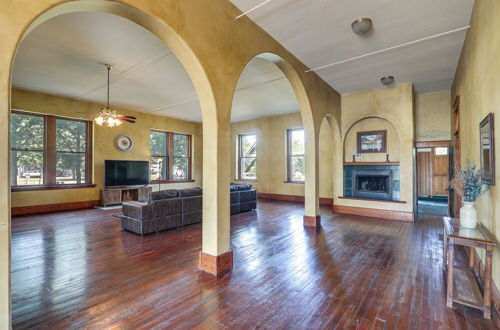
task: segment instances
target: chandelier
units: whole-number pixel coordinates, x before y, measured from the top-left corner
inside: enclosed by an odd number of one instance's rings
[[[111,128],[122,124],[121,115],[118,115],[114,109],[110,108],[109,101],[110,76],[110,71],[112,67],[110,64],[105,64],[107,71],[107,103],[105,108],[100,109],[97,116],[94,120],[97,125],[101,126],[106,125]]]

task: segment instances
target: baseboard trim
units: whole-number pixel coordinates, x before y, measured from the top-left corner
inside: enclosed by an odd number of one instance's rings
[[[214,276],[219,276],[223,274],[232,270],[233,266],[233,251],[229,251],[219,256],[214,256],[206,253],[200,252],[199,255],[199,269],[204,272],[205,272]]]
[[[258,192],[257,194],[258,198],[266,199],[283,201],[300,202],[304,202],[304,196],[294,195],[279,194],[267,193]],[[333,205],[333,198],[328,198],[320,197],[319,201],[320,205],[326,205],[330,206]]]
[[[499,328],[500,326],[500,320],[498,312],[500,309],[500,291],[493,281],[491,281],[492,293],[491,301],[492,305],[492,320],[496,323]],[[485,265],[484,264],[476,250],[477,249],[473,249],[474,251],[474,270],[477,276],[480,280],[480,285],[483,289],[483,282]],[[467,255],[469,254],[469,249],[465,248],[464,249]]]
[[[382,210],[378,209],[357,207],[337,205],[333,205],[332,209],[334,213],[343,214],[353,215],[357,215],[369,217],[381,218],[391,220],[410,222],[414,222],[414,214],[411,212],[396,211],[388,210]]]
[[[309,227],[314,227],[316,228],[321,226],[321,217],[320,215],[314,216],[309,216],[305,215],[303,216],[304,226]]]
[[[99,200],[90,200],[92,201],[87,201],[73,202],[53,204],[39,205],[27,206],[15,207],[11,208],[11,215],[13,216],[35,214],[61,211],[63,211],[92,208],[99,205]]]

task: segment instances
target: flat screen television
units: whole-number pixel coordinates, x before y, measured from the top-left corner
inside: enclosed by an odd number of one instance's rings
[[[149,161],[136,161],[114,160],[105,160],[105,187],[120,186],[132,186],[145,185],[149,184]]]

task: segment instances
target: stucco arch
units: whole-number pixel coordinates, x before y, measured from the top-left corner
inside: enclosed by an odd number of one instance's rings
[[[262,53],[259,53],[249,57],[245,60],[240,68],[235,80],[233,83],[233,91],[232,96],[234,99],[237,84],[243,72],[249,63],[251,61],[255,58],[261,58],[273,63],[282,71],[292,88],[299,106],[299,109],[305,130],[314,130],[314,125],[311,104],[303,82],[296,69],[290,63],[280,56],[271,52],[266,52]]]
[[[1,148],[7,148],[9,139],[9,116],[11,105],[11,87],[15,57],[20,44],[29,33],[39,25],[53,17],[69,13],[89,11],[103,12],[123,17],[147,29],[165,43],[183,65],[191,79],[199,98],[204,126],[208,128],[203,130],[204,141],[218,140],[219,122],[215,94],[210,80],[202,64],[186,40],[177,34],[175,30],[165,19],[161,19],[151,13],[127,4],[116,1],[79,0],[67,2],[63,0],[57,4],[42,3],[33,5],[29,14],[22,15],[25,20],[14,26],[19,27],[18,33],[11,33],[8,39],[1,43],[0,48],[5,56],[0,64],[5,69],[5,74],[0,74],[0,117],[0,129],[3,133],[0,137]],[[7,152],[7,156],[0,158],[0,195],[4,197],[0,201],[0,257],[0,312],[0,327],[10,324],[10,247],[10,208],[9,157]],[[204,216],[215,220],[219,211],[220,199],[216,197],[217,181],[212,178],[204,176],[204,184],[209,192],[211,187],[216,193],[207,195],[212,197],[204,199]],[[204,153],[203,164],[209,167],[216,163],[218,152],[212,148]],[[214,221],[204,221],[213,225]],[[209,240],[208,245],[214,243]]]
[[[321,120],[315,120],[311,103],[310,97],[304,85],[303,79],[294,66],[282,57],[272,52],[263,52],[255,55],[247,57],[237,74],[237,79],[233,83],[233,91],[232,96],[234,96],[239,78],[251,60],[257,57],[267,60],[275,64],[284,74],[293,89],[299,108],[305,133],[305,148],[306,168],[305,191],[305,214],[311,216],[317,216],[319,212],[319,185],[318,176],[319,168],[318,149]]]

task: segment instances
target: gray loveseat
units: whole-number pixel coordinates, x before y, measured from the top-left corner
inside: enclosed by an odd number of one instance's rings
[[[190,188],[179,190],[165,190],[151,193],[151,202],[128,202],[123,204],[122,209],[123,214],[121,217],[122,229],[141,235],[147,234],[160,231],[200,222],[202,221],[202,188]],[[231,190],[231,215],[256,209],[256,191],[252,189],[252,185],[236,185],[232,184],[230,188]]]

